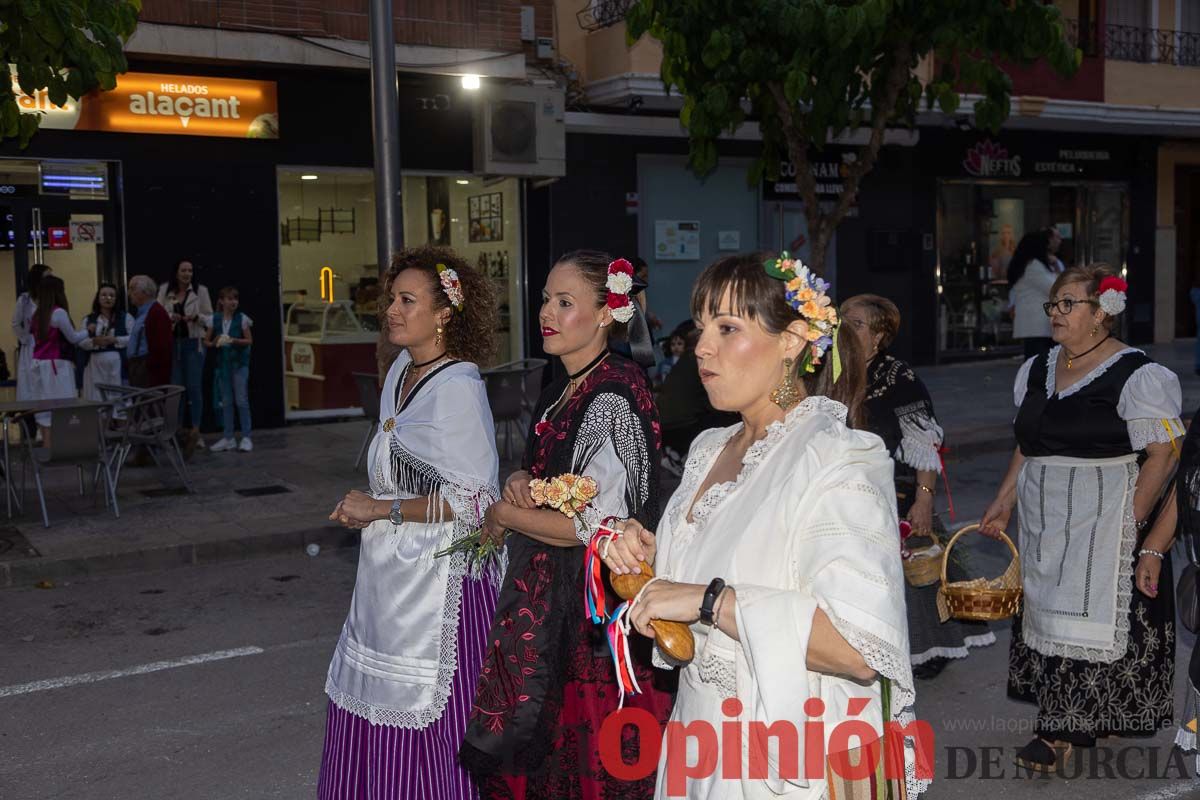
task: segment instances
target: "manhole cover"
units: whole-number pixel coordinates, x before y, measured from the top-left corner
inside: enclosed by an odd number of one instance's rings
[[[185,496],[189,494],[188,490],[184,487],[170,487],[166,488],[161,488],[145,490],[140,491],[142,495],[147,497],[154,498],[181,496]]]
[[[6,527],[0,529],[0,561],[12,561],[40,557],[40,554],[16,528]]]
[[[292,492],[289,488],[279,485],[269,485],[271,486],[254,487],[236,490],[236,493],[244,497],[255,497],[287,493]]]

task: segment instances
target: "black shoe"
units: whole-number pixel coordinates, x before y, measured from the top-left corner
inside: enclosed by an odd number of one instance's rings
[[[1016,754],[1015,760],[1017,765],[1040,773],[1052,773],[1069,764],[1073,753],[1073,746],[1066,742],[1056,742],[1052,745],[1039,737],[1036,737]]]
[[[949,659],[944,657],[936,657],[919,665],[915,666],[912,670],[914,678],[921,680],[931,680],[937,677],[944,669],[949,662]]]

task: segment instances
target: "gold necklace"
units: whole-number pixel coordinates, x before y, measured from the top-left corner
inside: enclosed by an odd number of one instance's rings
[[[1110,338],[1110,335],[1106,335],[1102,340],[1092,347],[1085,351],[1076,355],[1071,355],[1064,345],[1063,351],[1067,358],[1067,369],[1071,370],[1073,365],[1073,361],[1083,357],[1093,352],[1103,344]]]

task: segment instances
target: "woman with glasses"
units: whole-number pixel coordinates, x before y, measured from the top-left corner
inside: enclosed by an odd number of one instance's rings
[[[1153,598],[1133,590],[1133,573],[1145,535],[1174,462],[1174,439],[1182,434],[1180,385],[1176,375],[1112,336],[1112,328],[1126,304],[1126,285],[1107,264],[1070,268],[1056,278],[1044,310],[1050,320],[1055,347],[1023,364],[1015,383],[1017,449],[997,495],[981,521],[985,535],[1005,531],[1016,509],[1024,593],[1023,606],[1013,624],[1008,680],[1009,697],[1038,704],[1036,735],[1017,755],[1018,764],[1040,771],[1053,771],[1070,759],[1072,747],[1092,747],[1099,736],[1152,736],[1172,718],[1172,677],[1174,653],[1173,596],[1166,591]]]

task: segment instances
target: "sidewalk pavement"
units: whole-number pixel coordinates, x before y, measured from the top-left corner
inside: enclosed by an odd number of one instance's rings
[[[326,517],[347,490],[366,487],[365,472],[352,466],[368,424],[363,420],[301,425],[255,432],[253,453],[197,451],[188,465],[197,493],[183,494],[174,475],[151,467],[127,467],[120,486],[121,517],[117,520],[92,493],[80,498],[74,470],[59,468],[47,472],[47,501],[52,527],[43,528],[32,488],[26,493],[25,512],[6,525],[0,521],[0,588],[73,581],[107,573],[148,571],[304,550],[311,544],[323,549],[356,546],[359,534],[330,523]],[[1014,412],[1011,390],[1019,359],[917,368],[929,388],[946,435],[950,463],[997,455],[1013,446],[1011,423]],[[1181,375],[1185,418],[1200,404],[1200,381],[1191,368],[1193,340],[1148,348],[1149,354]],[[968,474],[956,469],[962,493],[969,493]],[[502,478],[516,468],[515,462],[501,463]]]

